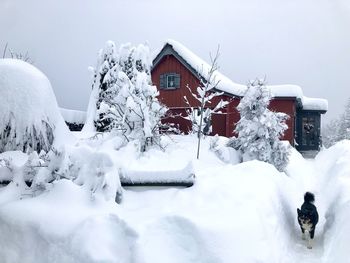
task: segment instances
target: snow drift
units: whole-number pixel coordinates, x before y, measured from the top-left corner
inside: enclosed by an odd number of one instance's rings
[[[5,205],[1,207],[0,216],[0,252],[1,262],[25,262],[30,263],[63,262],[67,263],[80,262],[133,262],[136,255],[135,246],[137,234],[127,223],[115,214],[111,214],[106,202],[96,199],[92,200],[86,191],[69,180],[56,181],[51,190],[35,198],[16,200],[18,196],[14,195],[16,188],[12,183],[4,191],[0,192],[0,200],[12,201],[11,205]]]
[[[53,144],[56,139],[65,137],[69,137],[68,133],[68,129],[59,111],[54,93],[53,93],[50,82],[42,72],[33,66],[23,61],[14,59],[0,59],[0,152],[12,150],[31,151],[35,150],[39,152],[43,150],[47,151]]]
[[[126,188],[123,194],[123,202],[119,205],[100,196],[92,199],[89,191],[65,179],[53,183],[50,189],[35,197],[29,197],[18,193],[18,188],[13,183],[0,189],[0,257],[3,262],[86,262],[183,263],[266,262],[270,263],[323,262],[348,262],[348,255],[350,207],[349,181],[350,167],[350,142],[346,141],[320,153],[315,160],[306,160],[293,149],[287,169],[288,176],[279,172],[270,164],[257,161],[230,164],[218,158],[215,151],[210,150],[210,140],[203,140],[201,159],[195,160],[196,136],[170,136],[166,152],[154,149],[142,154],[138,152],[135,144],[131,142],[125,147],[116,149],[113,141],[106,141],[94,146],[113,160],[118,167],[126,167],[135,171],[172,170],[183,167],[191,160],[196,177],[196,184],[190,188]],[[296,219],[296,208],[302,205],[304,191],[313,191],[316,196],[316,203],[320,216],[320,221],[316,229],[314,249],[308,250],[301,236],[301,232]],[[92,161],[86,153],[78,147],[76,154],[82,158],[84,163]],[[23,162],[23,156],[17,156],[19,164]],[[19,153],[11,152],[12,157]]]

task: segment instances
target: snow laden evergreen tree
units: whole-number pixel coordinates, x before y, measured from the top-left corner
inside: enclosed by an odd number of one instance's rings
[[[192,133],[197,133],[198,140],[197,159],[199,159],[200,144],[202,135],[206,135],[210,134],[212,130],[211,119],[213,113],[217,112],[228,104],[229,102],[221,100],[215,104],[213,101],[214,98],[222,95],[224,92],[219,92],[215,90],[220,81],[216,79],[216,73],[218,69],[219,48],[218,47],[215,57],[211,57],[211,65],[206,67],[208,72],[204,72],[205,70],[203,67],[198,76],[202,84],[197,88],[197,94],[192,92],[192,90],[187,86],[188,89],[192,97],[197,101],[196,106],[191,105],[191,104],[186,96],[184,96],[185,103],[187,104],[188,108],[186,111],[187,114],[186,119],[190,120],[192,128]],[[198,110],[196,107],[198,104]]]
[[[273,112],[268,109],[271,97],[270,93],[263,80],[257,80],[249,83],[245,96],[241,100],[237,108],[241,117],[234,131],[238,136],[230,139],[229,146],[241,151],[243,156],[243,161],[255,159],[273,164],[279,171],[283,171],[287,164],[289,159],[290,150],[290,146],[280,141],[281,136],[283,136],[284,132],[288,127],[285,122],[288,117],[285,113]]]
[[[107,41],[104,48],[99,51],[97,65],[95,69],[94,69],[93,88],[98,91],[98,98],[96,102],[97,116],[95,116],[94,123],[97,131],[102,132],[111,130],[112,126],[113,118],[107,115],[104,110],[106,106],[112,103],[111,100],[115,94],[113,92],[113,87],[115,84],[117,77],[116,75],[118,71],[118,61],[116,49],[114,42],[110,41]]]
[[[166,108],[157,100],[158,92],[155,86],[151,85],[151,75],[150,77],[151,60],[149,47],[141,44],[135,47],[128,44],[121,46],[117,53],[113,42],[109,41],[104,49],[100,52],[98,66],[95,70],[94,89],[98,89],[98,98],[96,103],[95,126],[97,131],[113,131],[122,136],[128,141],[135,140],[139,140],[140,144],[140,150],[145,151],[149,145],[160,144],[159,130],[161,118],[166,112]]]

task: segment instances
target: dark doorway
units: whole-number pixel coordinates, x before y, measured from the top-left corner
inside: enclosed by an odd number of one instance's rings
[[[299,111],[297,119],[297,135],[296,139],[297,143],[296,149],[300,151],[319,150],[321,145],[320,130],[320,113],[311,111]]]

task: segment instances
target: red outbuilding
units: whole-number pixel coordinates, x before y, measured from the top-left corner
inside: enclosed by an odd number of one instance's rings
[[[201,81],[207,81],[210,65],[200,58],[187,48],[181,44],[173,40],[168,40],[164,45],[153,61],[152,74],[152,80],[159,90],[159,100],[168,107],[170,112],[177,117],[166,120],[168,121],[177,124],[182,132],[186,133],[190,130],[191,126],[190,122],[179,115],[186,116],[186,110],[188,107],[184,99],[185,95],[192,107],[199,107],[198,101],[193,98],[191,94],[196,92],[197,87],[201,85]],[[320,131],[321,117],[327,110],[328,105],[326,100],[320,99],[308,98],[304,96],[301,87],[294,85],[280,85],[276,86],[268,86],[273,97],[270,104],[270,109],[288,114],[290,118],[287,120],[288,130],[286,131],[283,139],[287,140],[300,151],[318,150],[321,144],[321,136]],[[236,108],[247,89],[245,85],[237,84],[216,70],[214,74],[215,80],[219,84],[215,87],[219,91],[224,93],[220,96],[215,98],[213,104],[214,106],[221,99],[230,103],[218,113],[213,114],[211,122],[213,135],[217,134],[223,136],[229,137],[233,136],[233,130],[240,117]]]

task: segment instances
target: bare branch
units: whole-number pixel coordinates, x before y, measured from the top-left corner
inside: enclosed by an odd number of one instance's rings
[[[4,49],[3,54],[3,58],[5,58],[8,45],[8,42],[7,42]]]

